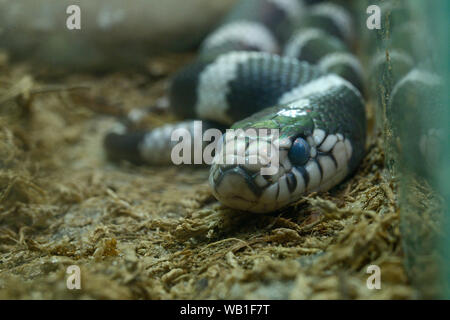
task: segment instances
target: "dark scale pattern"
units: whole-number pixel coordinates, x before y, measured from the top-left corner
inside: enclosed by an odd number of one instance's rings
[[[170,88],[169,97],[172,110],[175,114],[183,118],[196,118],[195,109],[195,105],[197,101],[197,88],[200,75],[208,64],[208,60],[198,60],[198,61],[184,68],[177,73],[173,79]]]
[[[353,153],[349,164],[350,170],[354,169],[361,159],[364,153],[364,148],[366,133],[366,122],[365,111],[362,99],[352,90],[344,86],[339,86],[320,94],[316,94],[309,97],[311,104],[311,108],[314,112],[313,120],[316,128],[324,129],[328,134],[342,133],[345,137],[351,141],[353,148]]]
[[[211,61],[223,54],[228,53],[232,51],[254,51],[261,52],[262,49],[251,45],[244,42],[236,41],[228,41],[219,45],[211,47],[205,48],[199,53],[199,60],[206,61]]]
[[[317,68],[305,63],[299,63],[294,59],[284,58],[274,55],[271,58],[263,57],[252,58],[238,66],[237,75],[229,84],[230,89],[227,98],[229,109],[228,115],[235,119],[241,119],[265,108],[276,105],[282,95],[286,92],[298,86],[309,82],[319,77],[324,74]]]
[[[267,127],[268,119],[270,119],[271,123],[278,124],[277,128],[281,129],[281,136],[287,136],[292,138],[298,136],[308,137],[314,129],[323,129],[326,133],[331,134],[341,133],[352,142],[353,153],[349,163],[349,167],[350,171],[354,170],[364,155],[364,149],[366,134],[366,121],[364,105],[361,96],[351,89],[345,86],[339,86],[323,92],[310,95],[304,98],[310,101],[308,104],[300,104],[303,106],[296,109],[300,111],[305,111],[305,115],[292,118],[285,117],[279,114],[280,111],[287,110],[294,110],[293,104],[270,108],[266,109],[251,116],[235,124],[233,128],[263,127]],[[290,123],[295,118],[296,126],[285,125]]]
[[[352,171],[363,157],[366,133],[366,120],[363,102],[359,94],[347,87],[343,86],[339,86],[322,93],[314,94],[307,96],[304,100],[310,101],[307,105],[294,103],[276,107],[268,108],[253,115],[233,125],[233,128],[241,128],[246,129],[250,127],[257,128],[279,128],[281,137],[286,136],[292,139],[298,136],[306,137],[312,134],[314,129],[323,129],[326,133],[331,134],[341,133],[346,138],[351,141],[353,148],[353,153],[349,163],[349,169]],[[294,110],[303,111],[302,115],[292,118],[281,115],[280,111],[290,111]],[[294,125],[289,124],[295,121]],[[275,123],[275,127],[270,125]]]

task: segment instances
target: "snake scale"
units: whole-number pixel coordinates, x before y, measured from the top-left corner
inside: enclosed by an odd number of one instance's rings
[[[351,15],[340,5],[326,2],[291,0],[240,0],[223,21],[203,42],[196,60],[178,72],[172,79],[169,91],[170,106],[175,114],[186,120],[144,132],[130,132],[122,128],[110,132],[105,139],[105,146],[109,157],[153,164],[170,164],[171,150],[176,142],[170,140],[174,129],[184,128],[195,135],[194,119],[202,119],[203,131],[209,128],[258,129],[279,129],[279,168],[275,174],[263,175],[260,169],[266,165],[258,156],[258,148],[268,142],[266,137],[237,137],[236,146],[243,151],[244,162],[239,162],[239,154],[226,154],[227,132],[211,166],[209,182],[216,198],[225,205],[243,211],[262,213],[275,211],[298,200],[307,193],[328,190],[341,182],[355,170],[364,155],[366,132],[365,102],[361,93],[364,83],[360,63],[351,52],[356,39]],[[217,160],[222,157],[232,161],[224,164]],[[256,156],[256,164],[247,161]]]

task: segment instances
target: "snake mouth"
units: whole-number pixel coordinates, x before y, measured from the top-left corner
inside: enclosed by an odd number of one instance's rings
[[[341,134],[326,134],[324,130],[314,130],[313,134],[306,138],[311,147],[309,157],[304,165],[294,165],[289,156],[289,145],[279,149],[279,166],[276,174],[268,175],[261,174],[260,169],[264,165],[233,164],[212,163],[209,180],[214,195],[220,202],[234,209],[257,213],[267,213],[278,209],[288,204],[298,200],[306,193],[317,191],[325,191],[344,179],[348,172],[348,164],[352,151],[350,141]],[[237,156],[231,156],[235,161]]]
[[[210,184],[212,187],[215,197],[219,199],[226,204],[236,209],[248,211],[256,204],[261,195],[262,191],[256,184],[252,176],[252,173],[245,169],[239,166],[230,166],[223,168],[219,165],[214,165],[211,167],[210,180]]]
[[[268,204],[263,201],[267,198],[263,194],[268,186],[276,181],[280,173],[284,172],[283,165],[278,161],[287,157],[287,150],[286,145],[291,143],[289,139],[281,139],[272,140],[273,137],[262,136],[254,136],[250,137],[243,135],[231,136],[227,133],[224,137],[223,141],[213,162],[211,168],[209,181],[215,197],[228,206],[236,209],[253,212],[264,212],[274,210],[273,202]]]

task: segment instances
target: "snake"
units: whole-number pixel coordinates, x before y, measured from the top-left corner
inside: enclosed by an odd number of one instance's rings
[[[177,72],[171,79],[168,94],[170,109],[182,120],[145,131],[131,131],[122,125],[117,126],[105,136],[104,145],[110,159],[158,165],[171,163],[171,155],[176,142],[171,140],[174,130],[183,129],[194,135],[215,127],[223,133],[210,166],[209,183],[213,194],[225,206],[245,212],[266,213],[286,208],[312,192],[330,190],[354,173],[365,154],[366,128],[366,116],[364,94],[364,74],[360,62],[354,54],[356,36],[351,15],[347,9],[335,3],[315,1],[287,0],[240,0],[210,34],[203,40],[195,60]],[[271,147],[269,136],[258,136],[262,129],[277,131],[276,153],[279,158],[277,172],[266,174],[261,171],[269,165],[257,151]],[[256,136],[232,136],[236,149],[226,148],[231,130],[256,131]],[[196,120],[201,120],[202,128],[195,127]],[[138,117],[134,111],[129,117]],[[203,151],[207,144],[202,142]]]

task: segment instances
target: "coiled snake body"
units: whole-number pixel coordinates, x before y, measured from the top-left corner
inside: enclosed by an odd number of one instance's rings
[[[214,194],[218,200],[230,207],[251,212],[271,212],[296,201],[305,193],[330,189],[354,171],[364,154],[366,121],[364,101],[360,92],[363,85],[361,69],[358,61],[350,52],[354,37],[351,18],[345,9],[334,4],[322,3],[307,5],[298,0],[241,0],[216,30],[204,41],[197,60],[176,74],[169,89],[170,104],[176,114],[187,119],[202,119],[204,129],[231,125],[235,129],[279,129],[279,170],[273,175],[261,175],[262,162],[250,163],[249,159],[257,155],[256,150],[267,141],[260,137],[236,139],[236,147],[243,150],[244,163],[238,161],[238,155],[227,154],[223,144],[212,165],[209,180]],[[106,149],[111,157],[144,161],[151,164],[170,163],[171,150],[175,142],[170,141],[173,129],[185,128],[193,133],[195,129],[192,120],[179,123],[166,125],[148,132],[111,132],[105,139]],[[223,164],[216,161],[221,157],[232,159]],[[223,141],[228,141],[225,133]]]

